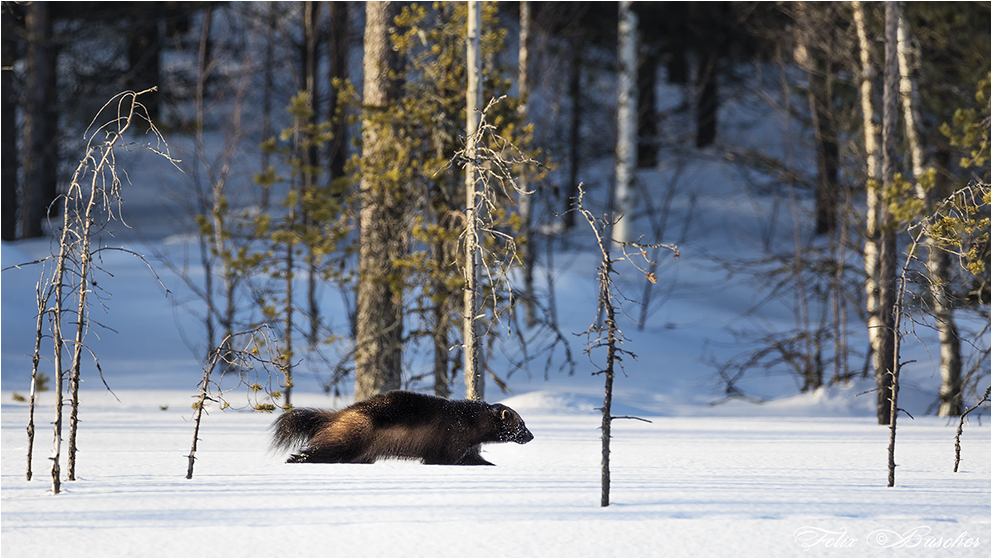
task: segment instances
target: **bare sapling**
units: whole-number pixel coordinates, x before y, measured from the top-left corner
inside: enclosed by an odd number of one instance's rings
[[[902,334],[900,330],[905,311],[904,298],[906,294],[907,276],[910,264],[922,235],[922,231],[915,236],[911,245],[907,250],[907,257],[902,268],[893,308],[893,327],[895,332],[893,339],[893,369],[888,373],[891,377],[889,425],[890,433],[888,451],[888,487],[893,487],[895,483],[895,448],[898,411],[903,411],[898,406],[899,385],[901,368],[903,364],[900,360]]]
[[[29,441],[27,479],[32,477],[31,463],[34,433],[34,409],[44,326],[47,319],[52,337],[55,396],[54,443],[52,457],[52,493],[61,493],[61,465],[64,393],[67,378],[70,391],[70,422],[68,468],[67,480],[75,480],[80,382],[86,335],[91,326],[89,315],[90,296],[99,297],[95,290],[93,257],[103,250],[115,250],[144,258],[128,249],[94,246],[92,239],[112,220],[122,221],[120,190],[127,175],[118,172],[116,151],[130,146],[124,138],[135,119],[147,122],[154,144],[143,146],[175,165],[179,162],[169,155],[164,139],[149,119],[147,110],[137,98],[154,90],[120,93],[102,107],[84,134],[87,139],[84,157],[80,161],[65,192],[60,198],[63,205],[63,221],[59,230],[57,254],[37,262],[44,264],[36,291],[38,310],[35,350],[31,378],[31,396],[28,431]],[[63,333],[63,323],[67,316],[74,316],[70,323],[76,328],[71,334]],[[65,366],[67,344],[71,352],[69,367]],[[88,351],[99,370],[97,357]],[[55,263],[50,270],[46,264],[50,259]]]
[[[78,419],[80,372],[85,335],[88,329],[88,296],[91,292],[93,250],[91,241],[97,230],[115,217],[120,218],[122,175],[117,172],[116,149],[124,147],[124,136],[136,119],[146,120],[154,137],[164,145],[164,140],[149,118],[147,109],[137,98],[155,88],[140,93],[126,92],[118,95],[104,106],[91,125],[86,155],[77,168],[65,197],[65,227],[72,230],[78,245],[73,255],[76,260],[76,329],[72,346],[73,352],[69,379],[71,392],[70,436],[69,441],[68,480],[75,480],[76,437],[78,429]],[[105,110],[113,108],[116,100],[116,112],[111,120],[96,128],[92,128]],[[172,163],[177,162],[163,152],[157,151]]]
[[[910,415],[898,406],[898,399],[900,376],[902,365],[907,364],[900,361],[902,335],[901,326],[904,318],[908,315],[906,302],[908,277],[911,264],[917,257],[917,250],[921,245],[928,228],[929,218],[924,218],[920,221],[907,227],[911,235],[911,242],[906,251],[906,257],[898,277],[898,285],[891,311],[894,332],[893,339],[892,369],[887,372],[890,378],[889,405],[889,429],[890,433],[888,451],[888,487],[893,487],[895,483],[895,454],[897,419],[899,410]],[[897,177],[897,182],[902,181],[901,177]]]
[[[891,390],[889,396],[889,424],[890,434],[888,452],[888,486],[893,488],[895,481],[895,452],[897,417],[899,411],[906,413],[898,404],[900,370],[903,364],[900,360],[901,341],[904,334],[901,330],[902,321],[909,315],[905,299],[909,293],[907,286],[911,263],[916,259],[917,249],[925,243],[932,249],[942,250],[959,258],[963,269],[973,273],[980,269],[974,266],[976,257],[983,261],[988,257],[980,256],[982,246],[987,246],[987,233],[982,237],[987,228],[987,211],[988,187],[983,185],[973,185],[961,189],[937,204],[929,214],[903,218],[910,223],[906,229],[911,235],[911,242],[906,250],[906,258],[903,263],[895,299],[891,309],[893,317],[894,338],[892,359],[893,367],[887,373],[891,380]],[[891,205],[901,216],[913,205],[907,202],[904,208],[895,204]],[[936,283],[941,281],[928,267],[929,277],[924,276],[925,281]],[[896,186],[908,184],[897,175]]]
[[[276,409],[275,401],[282,397],[280,391],[272,389],[274,378],[277,382],[285,363],[284,359],[271,357],[280,353],[274,349],[275,341],[267,325],[263,325],[251,330],[230,334],[219,345],[210,351],[203,369],[203,374],[193,406],[194,414],[194,430],[190,453],[186,456],[188,460],[186,479],[192,479],[202,419],[209,402],[217,403],[222,410],[232,406],[225,398],[225,393],[246,387],[248,405],[257,411],[271,412]],[[211,377],[218,365],[227,370],[228,374]],[[237,384],[225,389],[221,383],[229,384],[236,377]],[[240,339],[243,343],[235,345]]]
[[[598,269],[599,291],[597,301],[597,317],[606,317],[601,322],[598,318],[585,333],[588,339],[586,353],[591,357],[592,350],[605,347],[607,352],[605,368],[592,374],[603,374],[605,378],[604,400],[602,414],[601,506],[605,507],[610,505],[610,439],[613,419],[645,419],[629,416],[612,416],[612,393],[615,374],[625,354],[635,358],[635,354],[619,347],[625,339],[617,324],[616,311],[622,309],[621,296],[611,276],[616,273],[612,264],[619,261],[627,261],[650,279],[650,273],[636,263],[628,249],[635,249],[638,256],[644,259],[648,268],[653,264],[648,258],[646,248],[665,248],[673,251],[676,258],[679,254],[677,247],[663,244],[645,245],[635,242],[622,242],[608,237],[607,232],[611,231],[617,220],[596,219],[591,212],[582,206],[583,191],[580,184],[574,210],[583,216],[592,229],[602,258]],[[610,245],[621,248],[623,256],[614,259],[610,255]]]
[[[37,308],[35,344],[32,359],[32,367],[29,396],[29,417],[27,429],[28,439],[26,474],[26,480],[30,481],[33,475],[32,468],[33,450],[35,431],[34,419],[37,389],[39,378],[39,366],[41,358],[41,346],[43,337],[45,312],[51,292],[51,285],[46,285],[43,279],[36,284],[36,296]],[[43,271],[42,277],[46,276]]]
[[[973,406],[967,409],[960,417],[959,424],[957,428],[955,439],[955,453],[954,472],[957,473],[961,459],[961,453],[960,438],[963,433],[963,426],[967,417],[970,413],[984,404],[990,401],[990,391],[992,391],[992,386],[986,388],[986,390],[981,400]]]

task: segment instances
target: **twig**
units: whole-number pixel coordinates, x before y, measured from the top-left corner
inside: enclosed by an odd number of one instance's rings
[[[611,420],[616,419],[629,419],[636,420],[648,423],[652,423],[652,421],[642,418],[634,416],[629,416],[623,415],[625,416],[611,416]]]

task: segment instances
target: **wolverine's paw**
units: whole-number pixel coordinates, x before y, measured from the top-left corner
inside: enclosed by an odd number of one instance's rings
[[[457,462],[457,465],[486,465],[493,466],[496,465],[482,458],[480,454],[474,453],[470,453],[465,455],[462,459]]]
[[[304,463],[309,461],[309,456],[305,453],[296,454],[293,455],[285,462],[290,463]]]

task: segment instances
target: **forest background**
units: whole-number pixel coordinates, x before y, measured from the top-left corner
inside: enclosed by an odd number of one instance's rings
[[[744,388],[750,376],[780,376],[799,393],[870,377],[878,380],[878,422],[888,424],[886,386],[892,340],[923,330],[937,331],[941,385],[929,411],[952,417],[983,394],[989,378],[988,198],[971,211],[987,218],[950,250],[932,243],[904,266],[911,288],[903,299],[913,320],[905,332],[885,322],[895,302],[876,304],[880,284],[894,286],[899,271],[892,265],[884,278],[871,260],[875,246],[915,247],[914,226],[962,187],[989,185],[989,3],[908,3],[902,6],[904,68],[895,174],[881,169],[881,110],[865,112],[865,102],[882,108],[885,9],[882,3],[633,3],[636,31],[636,167],[661,180],[621,182],[617,88],[625,64],[619,59],[618,3],[485,3],[481,41],[484,100],[501,99],[485,116],[496,132],[481,144],[495,156],[481,165],[497,187],[487,202],[486,321],[482,361],[487,381],[507,390],[517,370],[546,376],[574,370],[575,338],[558,326],[554,252],[593,249],[573,207],[580,183],[595,214],[623,214],[628,239],[687,247],[720,189],[685,175],[699,160],[730,163],[765,222],[756,250],[736,260],[701,249],[694,255],[755,292],[747,326],[729,329],[736,351],[706,360],[728,399],[759,400]],[[122,90],[144,92],[139,99],[179,169],[166,186],[137,184],[128,188],[168,188],[166,229],[123,216],[144,239],[180,239],[198,261],[155,254],[155,265],[176,273],[195,297],[172,304],[198,318],[199,328],[183,333],[193,354],[203,360],[232,335],[269,324],[274,334],[272,405],[290,406],[294,381],[313,377],[327,393],[364,395],[401,386],[451,397],[463,384],[462,322],[464,194],[458,169],[465,140],[465,4],[381,5],[387,33],[372,34],[371,5],[353,2],[3,3],[3,238],[6,243],[51,236],[60,230],[60,199],[84,148],[81,135],[107,100]],[[676,252],[650,249],[641,280],[626,286],[638,302],[627,310],[636,327],[685,289],[674,277]],[[720,119],[745,101],[762,104],[758,119],[779,118],[795,149],[736,144]],[[783,309],[793,315],[792,328],[762,318]],[[330,292],[340,300],[332,315],[325,306]],[[507,368],[484,367],[499,353]],[[384,96],[374,103],[367,94],[373,84]],[[26,381],[4,369],[4,383]]]

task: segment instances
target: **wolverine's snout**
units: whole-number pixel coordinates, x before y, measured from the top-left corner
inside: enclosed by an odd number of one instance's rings
[[[516,434],[513,440],[519,444],[524,444],[533,440],[534,436],[526,427],[522,427]]]

